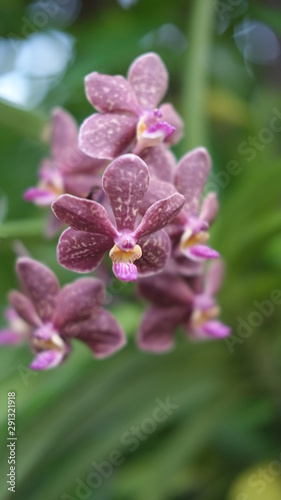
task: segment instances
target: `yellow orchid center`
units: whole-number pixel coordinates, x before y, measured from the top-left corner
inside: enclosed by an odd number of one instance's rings
[[[126,250],[120,250],[118,246],[116,245],[111,249],[109,255],[113,262],[116,263],[132,263],[136,260],[140,258],[142,255],[142,251],[140,246],[136,244],[132,249]],[[125,246],[126,241],[123,241],[123,245]]]
[[[192,314],[191,319],[192,326],[195,328],[199,327],[207,321],[212,320],[218,317],[220,313],[220,309],[218,306],[214,306],[214,307],[204,310],[199,309],[195,309]]]
[[[209,234],[205,231],[200,231],[194,234],[192,230],[193,229],[187,228],[183,234],[181,238],[180,247],[183,250],[187,248],[189,248],[195,245],[201,244],[205,245],[209,238]]]

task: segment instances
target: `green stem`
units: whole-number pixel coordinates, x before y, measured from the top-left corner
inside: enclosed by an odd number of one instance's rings
[[[189,33],[189,46],[187,52],[187,57],[185,67],[183,98],[183,112],[186,129],[185,134],[185,150],[193,148],[197,146],[206,144],[206,139],[207,135],[206,130],[207,100],[208,85],[207,83],[209,60],[209,52],[212,35],[213,20],[215,13],[215,0],[194,0],[193,5],[193,11],[190,22]]]
[[[12,106],[0,100],[0,126],[8,127],[23,136],[32,138],[43,143],[47,143],[49,138],[49,124],[46,118],[32,113],[23,109]]]
[[[7,222],[0,226],[0,239],[17,238],[24,237],[28,236],[28,237],[41,235],[44,227],[44,221],[42,218],[22,220]]]

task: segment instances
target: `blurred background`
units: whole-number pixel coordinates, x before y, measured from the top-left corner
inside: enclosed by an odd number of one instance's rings
[[[0,307],[4,309],[8,290],[16,285],[14,263],[16,254],[24,250],[51,267],[58,275],[62,284],[78,276],[59,267],[55,251],[57,239],[46,240],[42,234],[47,213],[22,200],[22,191],[36,183],[38,166],[42,158],[48,154],[47,134],[52,106],[62,106],[73,113],[79,123],[93,111],[84,94],[84,76],[91,71],[124,75],[133,59],[144,52],[156,50],[163,58],[170,73],[170,84],[167,100],[175,105],[185,122],[185,137],[174,150],[178,157],[199,144],[209,148],[213,161],[210,185],[219,195],[221,210],[212,231],[212,246],[219,250],[227,265],[226,281],[219,298],[223,321],[232,327],[233,335],[227,340],[193,344],[178,331],[177,345],[173,353],[157,356],[138,352],[133,338],[145,304],[138,304],[130,286],[121,288],[112,280],[108,304],[126,330],[130,344],[122,351],[106,361],[93,360],[90,352],[77,342],[67,363],[53,371],[37,374],[28,369],[31,357],[28,347],[0,347],[1,397],[0,414],[1,436],[1,473],[0,498],[7,498],[7,391],[15,391],[17,406],[17,488],[13,498],[35,500],[281,500],[281,202],[281,9],[279,0],[173,0],[113,0],[95,1],[67,0],[0,0]],[[162,421],[155,421],[154,414],[162,414]]]

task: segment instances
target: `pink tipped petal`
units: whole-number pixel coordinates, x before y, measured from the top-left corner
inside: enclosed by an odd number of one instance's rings
[[[25,339],[24,336],[22,336],[17,332],[11,330],[3,329],[1,330],[0,331],[0,346],[3,345],[19,345],[23,343]]]
[[[57,255],[58,261],[63,267],[79,273],[87,273],[93,271],[100,263],[103,258],[105,253],[110,250],[113,244],[112,239],[106,235],[89,233],[80,231],[76,231],[70,228],[65,230],[60,237],[57,249]]]
[[[196,260],[209,259],[216,259],[220,257],[220,254],[216,251],[205,245],[195,245],[185,250],[185,255],[192,259]]]
[[[60,364],[63,360],[65,354],[63,351],[53,350],[47,350],[39,353],[36,356],[30,365],[30,368],[37,371],[41,371],[50,369],[54,368]]]
[[[105,292],[103,283],[100,280],[92,278],[81,278],[70,284],[65,286],[60,292],[58,298],[56,308],[53,319],[53,323],[54,327],[61,331],[61,328],[68,323],[80,321],[97,313],[105,299]]]
[[[174,193],[169,197],[165,199],[157,201],[151,206],[146,211],[142,220],[135,232],[135,237],[137,239],[145,235],[150,234],[161,229],[170,223],[180,211],[184,204],[185,200],[183,196],[178,193]]]
[[[52,209],[55,215],[63,222],[67,224],[74,229],[78,231],[101,234],[113,238],[117,237],[118,234],[111,222],[106,211],[102,205],[92,200],[78,198],[72,195],[65,194],[60,196],[52,205]]]
[[[128,72],[128,80],[135,92],[139,102],[143,108],[143,109],[148,110],[155,108],[162,99],[166,92],[168,84],[168,72],[161,58],[156,54],[151,52],[137,58],[131,65]]]
[[[224,338],[230,335],[231,333],[231,328],[216,320],[210,320],[212,321],[207,321],[201,326],[203,333],[204,333],[208,336],[216,338]]]
[[[171,247],[170,240],[167,234],[163,229],[153,234],[141,238],[138,242],[142,250],[142,257],[135,262],[138,270],[139,275],[148,276],[159,272],[163,270],[168,261],[170,255]]]
[[[149,175],[148,168],[144,162],[138,157],[131,154],[122,156],[111,163],[107,168],[103,177],[103,187],[113,211],[118,231],[127,230],[133,231],[137,215],[145,193],[149,184]]]
[[[9,300],[11,304],[15,310],[18,316],[30,325],[37,327],[41,325],[41,321],[37,313],[33,304],[30,299],[21,293],[17,291],[11,291],[9,294]]]
[[[80,340],[87,344],[87,345],[93,352],[96,358],[102,359],[111,355],[122,348],[126,343],[126,337],[121,327],[112,315],[108,312],[104,310],[100,310],[98,316],[90,320],[83,322],[77,326],[76,338]]]
[[[211,192],[207,195],[202,204],[200,215],[200,220],[208,222],[210,224],[213,222],[218,212],[219,208],[218,200],[217,197],[216,193]]]
[[[212,262],[209,266],[206,275],[205,284],[205,288],[204,293],[208,294],[209,296],[213,296],[217,294],[221,287],[224,279],[225,272],[225,268],[224,264],[222,260],[218,260],[220,261]]]
[[[190,310],[193,303],[194,294],[185,281],[179,276],[172,274],[164,273],[164,272],[158,275],[146,278],[141,278],[138,283],[138,291],[141,296],[156,306],[167,307],[173,305],[181,305],[185,307],[187,312],[189,306]]]
[[[170,126],[174,127],[174,133],[166,137],[166,141],[164,141],[170,145],[178,143],[181,138],[182,138],[183,134],[183,122],[181,118],[172,105],[168,103],[166,103],[161,106],[160,107],[159,111],[161,112],[162,116],[162,120],[168,122]]]
[[[176,307],[162,308],[151,307],[151,308],[147,310],[142,320],[137,337],[137,343],[140,349],[156,353],[162,353],[171,350],[174,346],[174,337],[175,329],[185,315],[184,309]]]
[[[173,174],[176,166],[176,161],[174,156],[172,152],[167,149],[164,145],[159,146],[147,148],[141,153],[141,157],[147,165],[149,169],[150,174],[161,180],[161,181],[172,182],[173,178]],[[162,196],[162,198],[167,196]]]
[[[198,215],[198,209],[201,197],[210,171],[211,165],[209,154],[204,148],[196,148],[181,159],[176,170],[175,177],[175,185],[178,191],[183,194],[186,200],[186,209],[190,215]]]
[[[120,155],[128,150],[135,137],[136,133],[137,117],[130,115],[124,115],[111,113],[105,114],[100,114],[98,113],[91,116],[84,121],[80,129],[79,140],[79,146],[82,151],[92,157],[102,159],[113,159]]]
[[[55,108],[52,113],[52,134],[51,143],[52,155],[55,161],[62,164],[66,163],[72,152],[76,149],[77,145],[78,132],[77,125],[72,115],[65,110],[60,108]]]
[[[50,190],[46,189],[42,189],[34,187],[30,187],[32,188],[27,189],[24,194],[23,196],[26,201],[31,202],[39,206],[46,206],[51,205],[52,202],[57,198],[57,194],[54,192]]]
[[[133,282],[137,280],[138,276],[138,271],[136,265],[132,263],[116,262],[115,261],[112,268],[114,273],[117,278],[124,282]]]
[[[26,291],[34,305],[40,317],[44,321],[49,321],[52,317],[53,312],[55,308],[56,303],[59,290],[59,285],[56,277],[51,270],[41,263],[27,257],[20,257],[17,261],[17,273]]]
[[[88,99],[93,106],[99,111],[107,113],[110,112],[116,113],[117,112],[129,112],[138,115],[141,111],[137,98],[131,86],[123,76],[110,76],[94,72],[85,77],[86,94]]]

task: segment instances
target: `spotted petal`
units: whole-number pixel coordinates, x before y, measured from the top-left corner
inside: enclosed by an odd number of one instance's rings
[[[97,358],[106,358],[122,348],[126,343],[126,338],[122,329],[113,316],[108,312],[102,309],[95,318],[78,323],[72,332],[76,338],[87,344]]]
[[[141,238],[138,242],[142,250],[142,257],[135,262],[139,275],[148,276],[156,273],[162,271],[166,264],[169,258],[171,249],[170,240],[167,233],[163,230],[157,232]]]
[[[65,110],[60,108],[55,108],[52,113],[52,132],[51,143],[52,155],[55,161],[59,163],[64,164],[76,148],[77,144],[78,136],[78,130],[77,125],[72,115]]]
[[[165,307],[175,305],[183,305],[187,311],[188,305],[192,306],[194,295],[192,291],[182,278],[173,274],[163,273],[152,277],[138,279],[138,291],[141,296],[156,306]]]
[[[54,213],[61,221],[66,223],[72,228],[78,231],[82,231],[92,233],[103,234],[109,237],[113,238],[117,236],[117,232],[110,220],[106,211],[102,205],[92,200],[78,198],[72,195],[65,194],[60,196],[52,205],[52,209]]]
[[[206,275],[205,284],[205,288],[204,293],[210,296],[213,296],[217,294],[221,287],[223,282],[225,272],[225,268],[224,264],[222,260],[217,260],[219,261],[213,262],[211,263],[208,268]]]
[[[184,308],[180,307],[160,308],[152,307],[147,310],[143,318],[138,332],[137,343],[140,349],[157,353],[165,352],[171,350],[174,346],[174,331],[176,327],[185,316]]]
[[[199,219],[203,221],[205,221],[209,223],[209,224],[212,223],[216,216],[218,212],[219,208],[219,206],[216,193],[212,192],[207,195],[202,204],[202,206]]]
[[[63,326],[67,327],[67,324],[80,321],[96,314],[104,301],[105,295],[104,285],[100,280],[92,278],[81,278],[70,284],[65,286],[60,292],[57,302],[56,308],[53,319],[53,325],[63,334],[62,328]]]
[[[127,230],[133,231],[137,215],[145,193],[149,184],[149,175],[148,168],[144,162],[138,157],[131,154],[122,156],[111,163],[107,168],[103,177],[103,187],[113,211],[118,231]]]
[[[54,311],[59,290],[59,285],[56,277],[51,270],[41,263],[27,257],[20,257],[17,261],[17,272],[20,279],[38,314],[43,321],[47,321],[51,320]]]
[[[131,86],[125,78],[121,76],[110,76],[93,72],[85,77],[86,94],[88,99],[95,108],[99,111],[107,113],[110,112],[116,113],[117,112],[130,112],[138,115],[141,111],[141,109],[135,94]]]
[[[183,194],[186,200],[186,204],[185,209],[188,211],[189,215],[197,215],[200,201],[209,173],[211,165],[208,153],[204,148],[196,148],[181,159],[178,165],[175,175],[175,185],[178,191]]]
[[[112,240],[108,235],[97,234],[74,230],[70,228],[64,231],[60,237],[57,249],[57,254],[58,262],[64,267],[73,271],[81,273],[87,273],[93,271],[100,263],[105,253],[110,250],[113,244]]]
[[[30,299],[23,294],[17,291],[11,291],[9,294],[9,301],[15,310],[18,316],[25,321],[30,325],[37,327],[42,323],[33,304]]]
[[[166,146],[160,145],[162,146],[151,147],[144,150],[141,154],[141,158],[144,160],[148,167],[151,175],[157,177],[157,179],[168,182],[172,182],[173,178],[174,171],[176,166],[176,161],[174,156],[172,152],[168,150]]]
[[[128,72],[128,80],[133,88],[142,107],[146,110],[150,110],[157,107],[157,106],[162,99],[166,92],[168,84],[168,72],[161,58],[156,54],[151,52],[137,58],[131,65]]]
[[[117,157],[128,150],[135,137],[136,133],[137,118],[132,115],[125,115],[111,113],[103,114],[96,113],[85,120],[80,128],[79,141],[79,146],[82,151],[88,155],[100,159],[113,159]]]
[[[136,239],[148,234],[152,233],[161,229],[170,223],[180,211],[184,204],[185,200],[183,196],[178,193],[175,193],[167,198],[158,201],[148,208],[148,210],[146,211],[142,220],[135,232]]]

